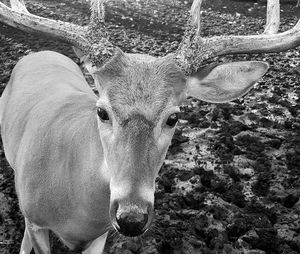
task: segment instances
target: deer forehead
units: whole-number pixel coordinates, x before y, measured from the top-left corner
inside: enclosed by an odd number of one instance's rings
[[[114,58],[97,73],[100,83],[103,88],[103,91],[99,98],[108,102],[110,107],[117,118],[121,122],[126,121],[132,115],[140,114],[146,117],[146,119],[157,122],[162,114],[178,104],[178,98],[185,87],[185,78],[183,74],[175,64],[171,57],[156,58],[145,55],[133,55],[121,53]]]

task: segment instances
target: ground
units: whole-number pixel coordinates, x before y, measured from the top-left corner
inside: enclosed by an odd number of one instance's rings
[[[243,98],[230,103],[215,105],[191,99],[182,107],[181,119],[168,154],[157,181],[154,225],[145,235],[136,239],[128,239],[115,235],[110,235],[106,248],[106,253],[147,254],[154,253],[203,253],[207,254],[224,253],[246,253],[250,254],[276,253],[295,254],[300,252],[300,73],[300,48],[281,53],[224,57],[217,61],[252,60],[266,60],[270,65],[269,71],[250,93]],[[191,4],[191,0],[127,0],[119,1],[115,0],[108,3],[107,14],[111,40],[125,51],[130,52],[147,53],[160,57],[176,49],[180,41]],[[212,0],[204,3],[202,17],[203,23],[202,36],[212,36],[218,34],[254,34],[263,31],[266,8],[266,1],[246,1]],[[0,254],[18,254],[24,228],[23,218],[19,210],[13,182],[13,172],[6,161],[0,145]],[[20,32],[0,24],[0,94],[8,81],[12,68],[21,57],[32,52],[48,49],[63,53],[78,62],[69,45]],[[74,0],[27,0],[28,8],[31,12],[51,18],[55,18],[80,24],[87,24],[89,11],[86,1]],[[297,1],[282,1],[281,12],[281,31],[291,28],[296,22],[300,12],[295,6]],[[78,253],[69,251],[53,236],[51,241],[53,253]],[[87,79],[91,82],[91,78],[86,74]]]

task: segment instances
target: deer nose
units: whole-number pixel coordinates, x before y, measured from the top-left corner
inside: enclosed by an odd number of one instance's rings
[[[143,202],[133,203],[127,201],[121,202],[114,201],[111,206],[110,213],[112,224],[115,228],[119,232],[125,236],[134,237],[143,234],[147,230],[151,223],[153,218],[153,205],[147,202]]]
[[[148,214],[143,213],[131,212],[122,212],[116,219],[116,221],[119,227],[119,232],[124,235],[127,236],[132,237],[140,235],[146,231],[146,225],[148,222]]]

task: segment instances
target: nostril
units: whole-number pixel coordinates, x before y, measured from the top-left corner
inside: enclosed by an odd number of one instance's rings
[[[140,235],[140,234],[144,233],[145,229],[146,224],[147,226],[148,220],[148,214],[140,213],[129,212],[125,212],[121,214],[120,214],[118,218],[116,220],[119,227],[119,231],[126,236],[131,236],[131,237]]]

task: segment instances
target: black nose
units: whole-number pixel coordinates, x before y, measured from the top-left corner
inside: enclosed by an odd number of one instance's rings
[[[133,237],[140,235],[145,232],[146,228],[145,227],[148,222],[148,214],[133,212],[124,212],[117,216],[116,221],[119,227],[119,229],[118,229],[120,233],[126,236]]]

